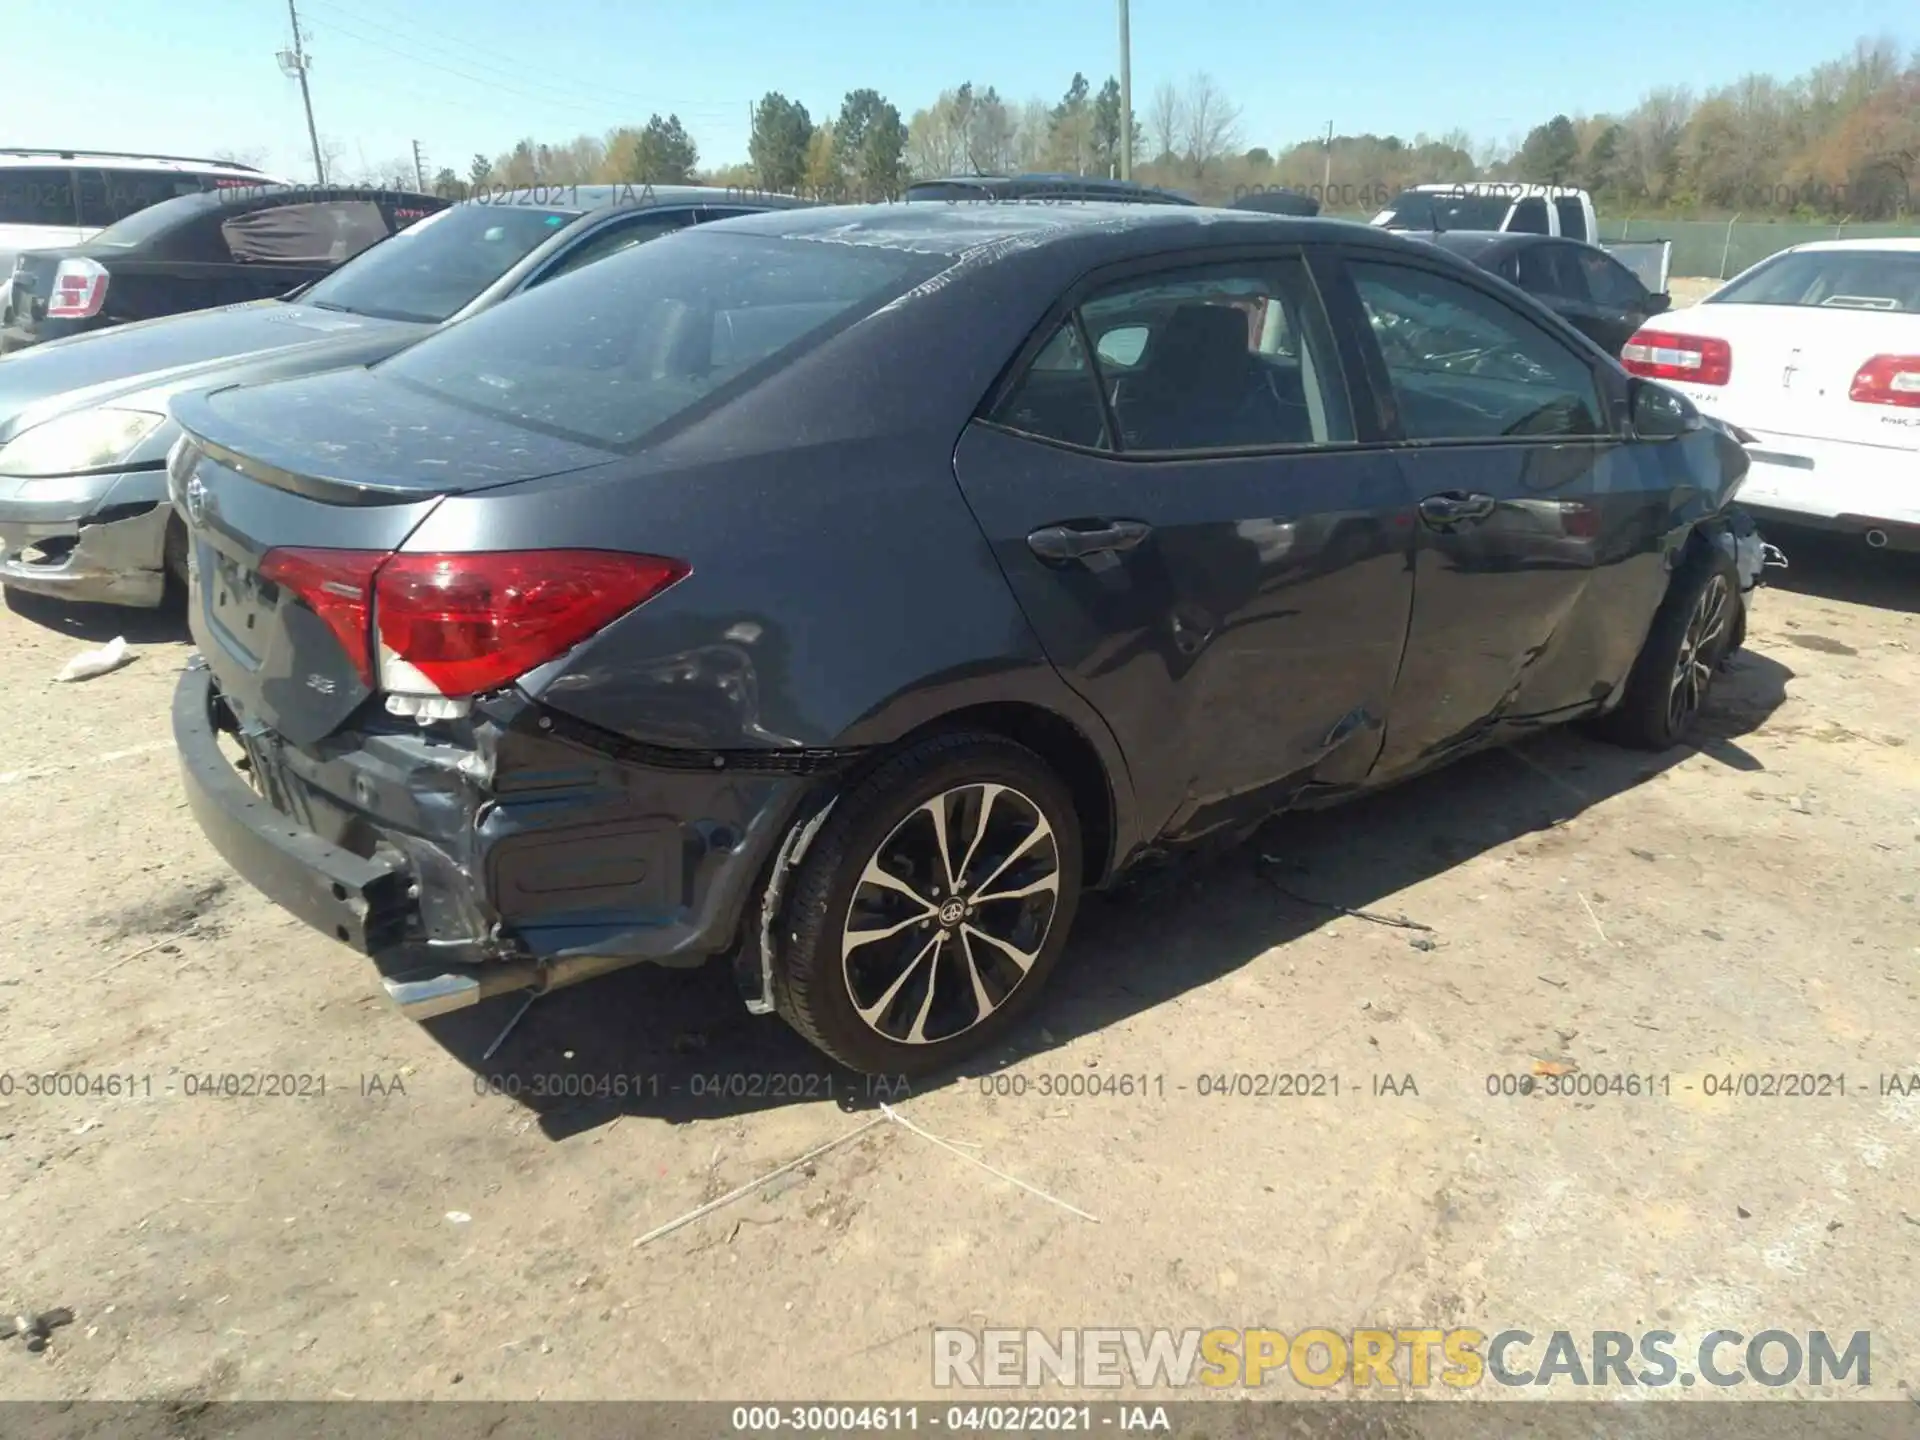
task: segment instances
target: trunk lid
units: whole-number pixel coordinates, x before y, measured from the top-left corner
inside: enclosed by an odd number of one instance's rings
[[[186,436],[169,463],[170,495],[188,525],[190,561],[189,620],[194,638],[245,732],[269,729],[296,746],[312,746],[349,722],[376,693],[326,619],[289,586],[261,572],[269,551],[288,548],[367,552],[369,564],[399,548],[445,497],[607,463],[606,452],[529,432],[419,396],[360,368],[291,381],[176,397],[172,409]],[[362,631],[371,623],[370,607],[359,616]]]
[[[1795,306],[1704,303],[1653,318],[1650,327],[1723,339],[1732,347],[1732,375],[1726,386],[1691,390],[1709,411],[1758,434],[1896,446],[1914,444],[1911,427],[1886,424],[1886,417],[1912,414],[1849,399],[1852,381],[1862,365],[1877,353],[1920,354],[1920,316],[1837,306]]]

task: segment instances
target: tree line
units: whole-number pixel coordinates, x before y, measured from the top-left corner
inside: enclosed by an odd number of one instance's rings
[[[1253,188],[1282,186],[1321,196],[1328,211],[1369,211],[1399,189],[1415,183],[1490,180],[1570,184],[1590,189],[1605,213],[1794,215],[1865,220],[1907,216],[1920,207],[1920,56],[1884,39],[1860,41],[1849,53],[1788,79],[1756,74],[1698,93],[1686,86],[1658,87],[1621,114],[1558,114],[1501,143],[1457,129],[1435,136],[1335,132],[1270,149],[1248,143],[1241,107],[1206,72],[1156,86],[1131,118],[1135,178],[1217,204]],[[818,117],[801,100],[771,91],[755,105],[746,161],[703,168],[696,144],[675,114],[555,144],[525,138],[505,154],[473,156],[464,174],[442,167],[430,182],[440,193],[463,193],[477,185],[694,182],[757,188],[835,201],[896,198],[913,178],[1037,171],[1109,176],[1118,173],[1123,120],[1117,79],[1094,83],[1077,71],[1058,100],[1015,101],[969,79],[907,116],[877,89],[857,89]],[[414,183],[408,166],[362,178]]]

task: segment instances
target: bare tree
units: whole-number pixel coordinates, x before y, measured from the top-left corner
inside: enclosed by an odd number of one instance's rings
[[[1213,163],[1240,148],[1240,112],[1209,74],[1200,71],[1190,78],[1180,105],[1180,132],[1183,156],[1196,179],[1202,178]]]
[[[1177,144],[1184,129],[1184,108],[1180,94],[1171,82],[1163,82],[1154,92],[1147,116],[1147,129],[1153,152],[1152,160],[1161,164],[1177,154]]]
[[[1015,165],[1022,171],[1035,171],[1045,166],[1051,142],[1052,130],[1052,110],[1044,100],[1036,98],[1025,102],[1014,121],[1011,149]]]

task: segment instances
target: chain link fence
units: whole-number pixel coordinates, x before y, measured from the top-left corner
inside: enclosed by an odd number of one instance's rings
[[[1683,277],[1730,278],[1782,249],[1820,239],[1920,237],[1920,218],[1904,223],[1802,223],[1759,221],[1743,222],[1737,215],[1729,220],[1672,220],[1657,218],[1600,219],[1602,242],[1667,240],[1672,243],[1670,275]]]

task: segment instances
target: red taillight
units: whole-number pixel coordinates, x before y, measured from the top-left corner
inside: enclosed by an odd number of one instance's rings
[[[1726,385],[1731,375],[1731,347],[1725,340],[1642,328],[1632,336],[1621,352],[1621,363],[1631,373],[1649,378],[1707,385]]]
[[[107,292],[109,277],[107,270],[97,262],[87,258],[69,258],[60,262],[55,274],[46,312],[48,318],[89,318],[99,313]]]
[[[375,687],[374,631],[377,627],[378,687],[396,694],[463,697],[499,688],[564,652],[690,573],[685,562],[657,557],[587,550],[430,554],[303,548],[269,550],[259,567],[262,576],[293,591],[328,626],[365,686]]]
[[[677,560],[588,549],[464,554],[398,554],[379,570],[375,585],[381,687],[393,693],[462,697],[496,689],[561,654],[685,576],[690,567]]]
[[[389,557],[388,551],[358,551],[310,548],[269,550],[260,566],[261,576],[296,593],[335,636],[364,684],[371,688],[374,682],[369,624],[374,574]]]
[[[1920,409],[1920,355],[1879,354],[1869,359],[1858,371],[1852,381],[1849,394],[1854,402]]]

